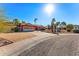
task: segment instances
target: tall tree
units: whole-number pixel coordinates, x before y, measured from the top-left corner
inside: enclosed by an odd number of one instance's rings
[[[60,22],[56,22],[56,26],[60,25]]]
[[[14,19],[13,22],[16,26],[17,25],[21,22],[17,19]]]
[[[66,22],[61,22],[62,27],[63,26],[66,26]]]
[[[52,32],[55,32],[55,23],[56,21],[54,17],[51,22],[51,28]]]
[[[27,23],[24,21],[22,21],[22,23]]]
[[[34,23],[35,25],[38,19],[36,17],[34,20]]]
[[[4,8],[0,8],[0,32],[6,32],[8,28],[8,22],[7,24],[8,20],[6,20],[5,13],[5,12]]]
[[[64,22],[61,22],[60,27],[61,25],[61,29],[65,29],[66,31],[66,22],[62,21]]]

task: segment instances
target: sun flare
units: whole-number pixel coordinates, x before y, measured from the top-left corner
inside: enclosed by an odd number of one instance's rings
[[[49,15],[53,13],[55,9],[54,5],[52,4],[48,4],[44,7],[46,8],[44,9],[47,14]]]

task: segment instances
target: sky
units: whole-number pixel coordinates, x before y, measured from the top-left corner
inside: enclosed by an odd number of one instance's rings
[[[34,23],[34,18],[37,18],[38,19],[36,24],[41,25],[46,25],[51,24],[52,17],[53,18],[57,19],[55,20],[57,21],[61,21],[59,22],[65,21],[66,23],[77,24],[79,25],[79,4],[75,3],[59,3],[55,4],[55,3],[50,4],[46,3],[3,3],[5,4],[0,4],[0,7],[3,8],[4,8],[5,14],[6,17],[10,20],[12,20],[16,18],[20,20],[21,21],[25,21],[29,23],[33,23],[32,24]],[[45,9],[48,5],[52,5],[51,9],[52,7],[52,12],[51,10],[50,15]],[[50,8],[46,9],[49,11]]]

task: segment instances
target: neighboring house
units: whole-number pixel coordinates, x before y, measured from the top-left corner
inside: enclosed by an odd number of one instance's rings
[[[57,31],[60,32],[64,32],[62,33],[66,32],[66,26],[62,25],[60,25],[56,27]]]
[[[36,25],[35,25],[28,23],[20,23],[18,26],[19,30],[22,31],[29,31],[40,30],[46,28],[44,26]]]
[[[79,30],[79,25],[74,25],[74,30]]]

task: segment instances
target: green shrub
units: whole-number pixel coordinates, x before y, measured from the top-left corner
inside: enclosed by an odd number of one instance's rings
[[[20,31],[18,27],[16,27],[12,30],[15,32],[19,32]]]
[[[79,33],[79,30],[73,30],[74,33]]]

